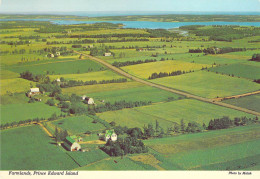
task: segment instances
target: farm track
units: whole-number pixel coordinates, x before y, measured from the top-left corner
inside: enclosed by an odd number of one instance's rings
[[[142,83],[149,86],[154,87],[170,92],[178,94],[201,101],[205,102],[210,103],[224,107],[229,108],[240,111],[248,113],[253,115],[260,116],[260,113],[255,111],[232,105],[220,102],[213,99],[209,99],[191,94],[181,91],[177,90],[161,85],[146,81],[129,74],[122,70],[96,57],[91,56],[83,53],[78,52],[74,50],[73,49],[74,53],[81,54],[84,56],[88,57],[89,59],[93,60],[102,64],[108,68],[118,73],[119,74],[138,82]]]
[[[53,137],[51,133],[47,130],[48,129],[44,127],[42,123],[38,123],[38,125],[40,125],[47,134],[48,136]]]
[[[237,95],[231,96],[220,98],[214,98],[214,100],[218,101],[222,101],[223,100],[237,98],[235,99],[242,97],[253,95],[258,94],[260,94],[260,90],[258,91],[253,92]]]

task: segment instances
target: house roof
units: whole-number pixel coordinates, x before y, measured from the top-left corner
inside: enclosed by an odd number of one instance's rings
[[[39,88],[31,88],[30,91],[33,92],[39,92]]]
[[[115,129],[111,130],[106,130],[105,137],[110,136],[112,136],[113,133],[115,133],[114,130]]]
[[[67,136],[65,142],[69,144],[70,145],[71,145],[75,142],[77,142],[72,138],[73,137]]]

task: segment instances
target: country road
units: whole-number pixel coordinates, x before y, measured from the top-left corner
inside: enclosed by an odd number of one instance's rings
[[[217,101],[213,100],[215,99],[210,99],[198,96],[181,91],[177,90],[161,85],[146,81],[129,74],[122,70],[100,59],[96,57],[75,51],[73,49],[74,53],[81,54],[84,56],[88,57],[89,59],[93,60],[102,64],[108,68],[118,73],[119,74],[138,82],[154,87],[167,91],[185,96],[189,98],[191,98],[205,102],[206,102],[229,108],[237,110],[251,114],[258,116],[260,116],[260,113],[255,111],[243,108],[228,104]]]

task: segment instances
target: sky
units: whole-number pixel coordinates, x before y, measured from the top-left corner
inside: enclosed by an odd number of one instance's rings
[[[0,0],[0,13],[8,12],[12,13],[27,12],[69,12],[82,11],[86,12],[101,11],[199,11],[214,12],[218,11],[227,12],[231,11],[234,12],[260,12],[260,0]]]

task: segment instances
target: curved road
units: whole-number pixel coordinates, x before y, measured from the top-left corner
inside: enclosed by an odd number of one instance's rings
[[[152,83],[136,77],[127,73],[124,71],[102,60],[93,56],[78,52],[74,50],[73,49],[74,53],[80,54],[100,63],[119,74],[138,82],[154,87],[167,91],[185,96],[189,98],[191,98],[196,99],[201,101],[210,103],[225,107],[237,110],[251,114],[258,116],[260,116],[260,113],[255,111],[243,108],[228,104],[213,100],[214,99],[210,99],[198,96],[184,92],[180,91],[161,85]]]

